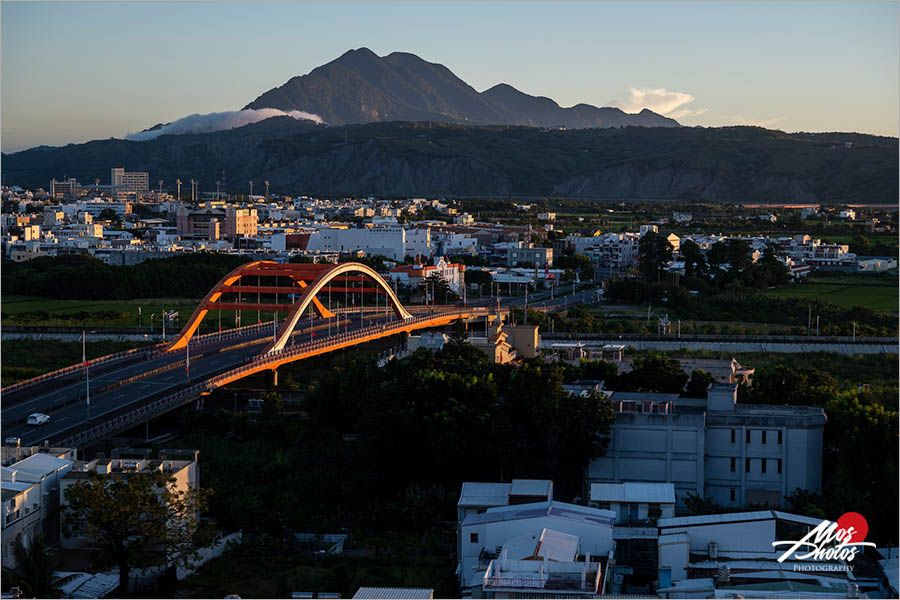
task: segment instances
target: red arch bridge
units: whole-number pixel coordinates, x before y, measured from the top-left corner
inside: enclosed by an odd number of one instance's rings
[[[223,277],[200,303],[173,342],[101,357],[4,388],[2,392],[3,438],[19,437],[23,444],[47,443],[71,448],[129,428],[209,394],[213,390],[253,374],[268,372],[277,378],[278,366],[371,341],[489,315],[489,309],[446,306],[405,308],[387,282],[371,268],[359,263],[327,264],[301,264],[258,261],[243,265]],[[234,312],[238,327],[199,334],[204,319],[220,320],[222,311]],[[27,415],[40,411],[51,416],[51,423],[38,427],[27,426]],[[256,312],[256,324],[240,325],[240,316]]]

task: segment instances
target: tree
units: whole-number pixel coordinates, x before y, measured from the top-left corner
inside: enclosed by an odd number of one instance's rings
[[[448,282],[437,273],[433,273],[423,280],[421,286],[429,303],[447,303],[456,299],[457,295],[451,290]]]
[[[707,394],[707,387],[716,380],[709,372],[701,369],[697,369],[692,371],[690,380],[687,385],[685,392],[685,397],[696,398],[705,398]]]
[[[707,269],[706,260],[699,246],[693,240],[687,239],[680,244],[680,251],[681,257],[685,264],[685,276],[693,276],[703,274]]]
[[[654,353],[644,357],[636,357],[633,362],[633,370],[619,376],[616,389],[622,391],[638,391],[680,394],[688,381],[689,376],[681,370],[680,363],[676,360],[659,353]]]
[[[90,471],[87,479],[77,481],[65,490],[64,526],[70,535],[86,535],[89,544],[101,547],[117,559],[119,569],[120,595],[128,592],[130,567],[139,564],[185,564],[193,557],[194,537],[200,512],[205,511],[207,498],[211,491],[198,488],[177,490],[174,477],[162,472],[134,473],[125,477],[115,477]]]
[[[640,270],[648,281],[658,280],[665,266],[671,261],[673,248],[665,237],[655,232],[648,232],[640,239],[639,248],[639,258]]]
[[[60,587],[75,578],[77,574],[64,577],[56,576],[56,561],[55,552],[46,544],[42,534],[37,534],[26,549],[21,542],[16,542],[13,551],[17,566],[13,568],[3,567],[4,589],[8,586],[18,586],[26,598],[57,598],[62,597],[63,593]]]

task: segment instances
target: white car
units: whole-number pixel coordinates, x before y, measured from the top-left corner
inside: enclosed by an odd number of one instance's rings
[[[48,415],[41,413],[34,413],[28,416],[27,423],[29,425],[33,425],[37,426],[45,424],[50,421],[50,417]]]

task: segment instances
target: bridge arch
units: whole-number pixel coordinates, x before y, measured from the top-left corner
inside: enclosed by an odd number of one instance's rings
[[[165,351],[171,351],[184,348],[198,329],[203,319],[211,309],[257,310],[289,312],[286,321],[267,351],[282,349],[304,311],[311,305],[320,316],[328,318],[335,315],[315,296],[323,287],[336,278],[350,272],[359,272],[378,285],[389,299],[396,316],[405,319],[411,316],[402,305],[394,292],[376,271],[361,263],[345,263],[339,264],[279,263],[272,261],[254,261],[235,268],[221,279],[207,294],[196,308],[176,339]],[[223,301],[223,295],[229,293],[252,293],[253,291],[269,294],[293,294],[300,297],[292,304],[268,304],[249,302],[228,303]],[[292,287],[265,286],[257,285],[237,285],[243,278],[248,277],[284,277],[292,280]]]
[[[400,302],[393,290],[375,270],[361,263],[343,263],[335,265],[321,273],[315,280],[308,284],[300,298],[278,332],[275,341],[267,347],[264,353],[278,352],[284,348],[299,320],[303,313],[310,304],[317,301],[315,296],[327,284],[335,278],[349,272],[358,272],[366,275],[381,288],[389,299],[396,317],[409,320],[412,316]]]

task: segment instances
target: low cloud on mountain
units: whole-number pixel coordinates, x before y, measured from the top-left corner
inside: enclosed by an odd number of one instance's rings
[[[303,111],[284,111],[277,109],[266,108],[262,109],[249,109],[206,114],[192,114],[160,127],[127,135],[125,139],[136,141],[145,141],[154,139],[162,135],[172,135],[206,133],[237,128],[266,119],[277,116],[287,116],[301,120],[309,120],[319,123],[324,123],[323,119],[317,115]]]

